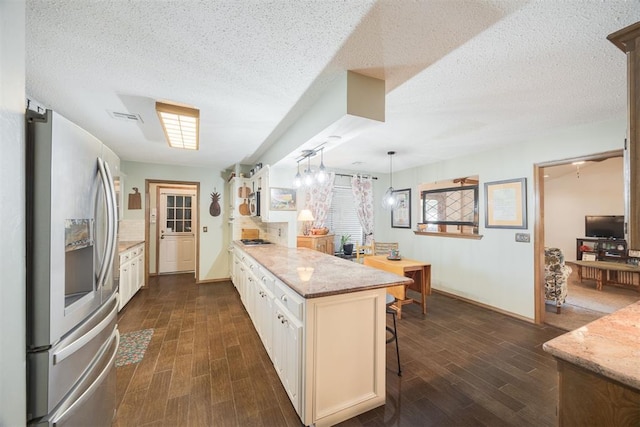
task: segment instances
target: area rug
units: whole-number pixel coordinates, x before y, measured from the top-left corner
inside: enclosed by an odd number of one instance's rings
[[[115,361],[116,367],[120,367],[125,365],[137,363],[143,359],[145,352],[153,334],[154,330],[153,328],[143,330],[135,331],[122,334],[120,338],[120,342]]]

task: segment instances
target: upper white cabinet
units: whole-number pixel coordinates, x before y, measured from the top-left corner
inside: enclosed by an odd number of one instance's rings
[[[292,184],[286,179],[282,179],[282,175],[268,165],[261,168],[257,173],[250,178],[251,188],[260,191],[260,219],[264,222],[284,222],[295,221],[296,215],[296,210],[271,210],[271,188],[291,188]]]

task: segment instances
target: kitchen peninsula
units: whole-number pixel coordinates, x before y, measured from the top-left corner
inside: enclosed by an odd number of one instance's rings
[[[386,287],[409,284],[414,282],[408,278],[368,267],[306,248],[289,248],[277,245],[246,246],[239,242],[234,242],[233,249],[232,280],[295,409],[305,425],[332,425],[385,404]]]
[[[558,426],[591,425],[640,426],[640,301],[622,309],[545,343],[542,348],[554,356],[558,362],[559,382]]]

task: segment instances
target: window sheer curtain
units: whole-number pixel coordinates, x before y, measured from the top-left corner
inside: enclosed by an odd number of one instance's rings
[[[327,178],[325,182],[321,184],[314,184],[311,188],[307,190],[307,208],[310,209],[315,219],[312,225],[313,228],[320,228],[324,227],[326,222],[331,205],[333,196],[333,191],[335,179],[335,173],[332,172],[327,174]]]
[[[351,180],[352,191],[356,207],[356,211],[365,236],[365,240],[364,244],[367,245],[371,243],[373,239],[374,225],[373,185],[373,181],[371,177],[363,177],[354,175]]]

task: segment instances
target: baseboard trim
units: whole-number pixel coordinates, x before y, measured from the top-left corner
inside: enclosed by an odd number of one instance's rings
[[[196,283],[197,285],[206,284],[216,283],[232,281],[231,280],[230,278],[219,278],[217,279],[209,279],[200,281],[196,281]]]
[[[529,318],[504,310],[470,299],[448,292],[433,288],[432,287],[432,291],[456,299],[478,306],[501,314],[527,322],[527,323],[536,324],[534,319]]]

